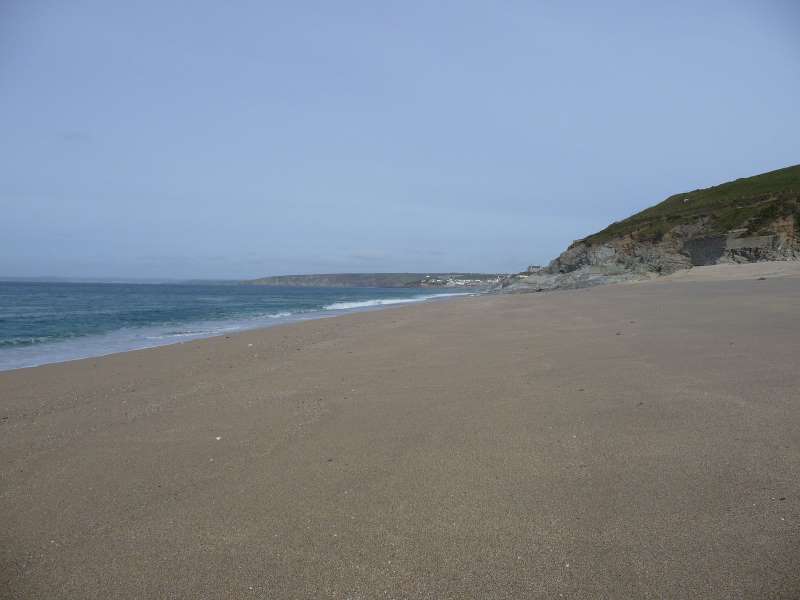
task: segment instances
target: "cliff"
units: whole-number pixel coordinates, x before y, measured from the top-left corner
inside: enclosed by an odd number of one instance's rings
[[[728,263],[800,259],[800,164],[775,171],[673,196],[624,220],[612,224],[603,230],[573,243],[546,267],[531,267],[525,272],[508,279],[504,285],[518,292],[577,287],[658,276],[695,266]]]

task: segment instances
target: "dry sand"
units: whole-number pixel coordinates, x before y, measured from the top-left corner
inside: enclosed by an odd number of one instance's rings
[[[800,264],[698,269],[670,280],[547,294],[470,298],[315,321],[167,347],[0,374],[0,596],[14,598],[714,598],[799,598],[800,590]]]

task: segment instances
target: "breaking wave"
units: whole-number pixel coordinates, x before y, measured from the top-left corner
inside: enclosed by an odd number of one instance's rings
[[[392,298],[374,299],[359,301],[352,301],[334,302],[323,307],[323,310],[349,310],[390,305],[412,303],[446,297],[474,295],[470,293],[465,292],[463,293],[445,293],[421,295],[407,298]]]

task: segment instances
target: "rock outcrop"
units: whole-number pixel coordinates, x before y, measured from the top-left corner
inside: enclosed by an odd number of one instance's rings
[[[800,259],[800,165],[706,189],[674,196],[657,205],[572,244],[546,267],[533,267],[506,280],[503,286],[512,291],[538,291],[579,287],[649,278],[701,265]]]

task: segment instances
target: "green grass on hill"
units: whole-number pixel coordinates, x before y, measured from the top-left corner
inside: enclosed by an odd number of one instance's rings
[[[600,244],[615,238],[631,235],[636,239],[658,241],[666,232],[679,225],[691,223],[703,218],[708,218],[707,235],[721,235],[733,229],[746,227],[749,234],[757,235],[763,228],[782,216],[794,215],[798,227],[800,227],[800,164],[747,178],[739,179],[716,186],[675,195],[622,221],[616,222],[598,233],[588,236],[584,241],[591,244]]]

